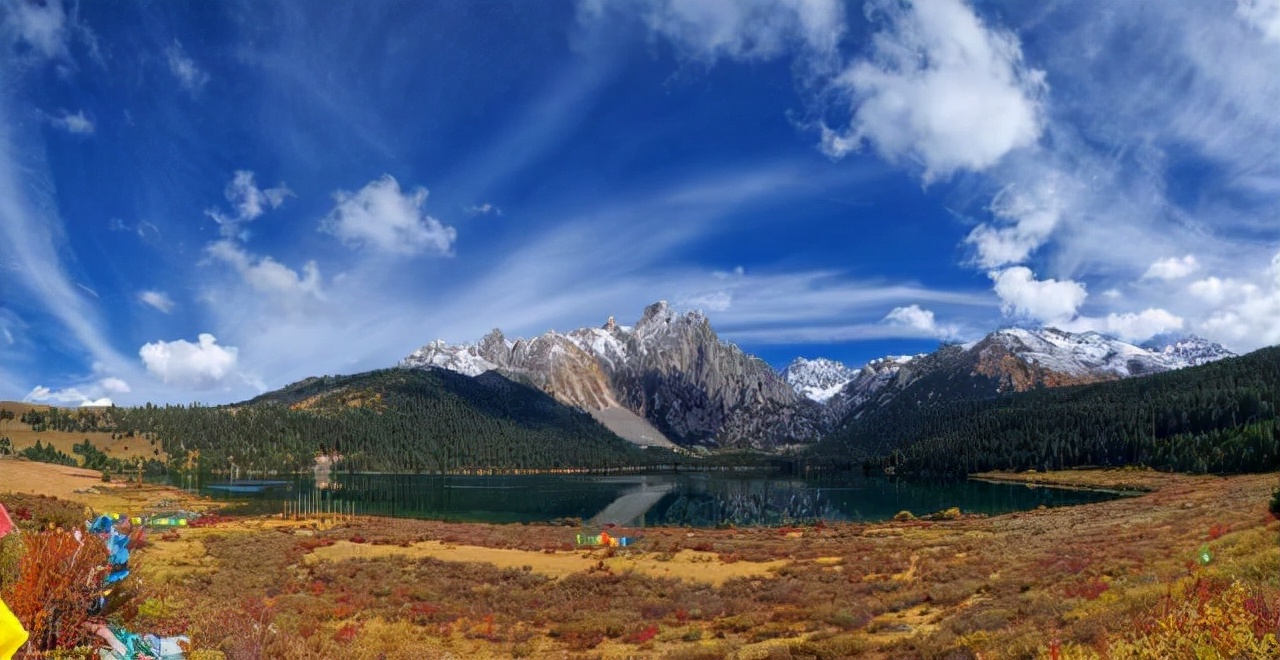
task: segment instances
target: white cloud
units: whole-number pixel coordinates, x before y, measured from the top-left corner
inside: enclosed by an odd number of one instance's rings
[[[425,252],[449,255],[456,236],[456,229],[442,223],[422,210],[428,194],[426,188],[418,188],[410,193],[402,193],[398,182],[391,175],[384,175],[356,192],[340,191],[334,193],[335,207],[322,222],[321,229],[352,245],[363,246],[394,254],[417,254]]]
[[[106,392],[117,394],[130,393],[131,389],[127,382],[122,379],[115,377],[107,377],[99,380],[99,386]]]
[[[822,148],[830,157],[842,157],[868,141],[889,161],[912,160],[923,166],[925,181],[947,177],[957,170],[984,171],[1011,151],[1035,144],[1042,132],[1041,98],[1046,88],[1044,72],[1023,66],[1021,46],[1015,34],[983,23],[963,0],[932,0],[912,3],[875,3],[874,12],[885,17],[886,28],[873,37],[872,58],[853,62],[833,83],[852,99],[852,119],[846,130],[823,129]]]
[[[956,333],[954,328],[941,326],[937,322],[933,311],[922,308],[915,303],[908,306],[895,307],[884,317],[883,322],[892,325],[913,330],[926,336],[947,337]]]
[[[301,274],[267,256],[250,255],[231,240],[220,240],[207,246],[206,251],[212,256],[229,265],[240,274],[244,281],[257,291],[295,300],[308,297],[318,300],[324,300],[319,269],[315,261],[309,261],[303,265]]]
[[[194,93],[200,90],[209,80],[208,74],[200,69],[195,63],[185,52],[180,42],[176,40],[166,50],[166,56],[169,69],[171,73],[188,92]]]
[[[165,292],[146,290],[138,293],[138,300],[166,314],[170,313],[176,305]]]
[[[1159,279],[1168,281],[1185,277],[1198,270],[1200,266],[1194,255],[1188,254],[1181,258],[1170,257],[1158,260],[1152,263],[1143,275],[1141,279]]]
[[[254,172],[238,169],[224,191],[224,195],[234,210],[234,215],[227,215],[215,209],[206,210],[206,215],[219,224],[220,232],[224,237],[237,237],[240,233],[240,225],[258,218],[268,209],[275,209],[282,205],[286,197],[294,196],[293,192],[282,182],[276,188],[261,189],[256,185]]]
[[[722,312],[731,309],[733,298],[732,293],[728,291],[715,291],[681,298],[678,303],[678,307],[696,309],[713,312]]]
[[[279,207],[287,196],[293,196],[292,192],[282,183],[277,187],[263,190],[258,188],[255,182],[254,172],[249,171],[237,170],[224,192],[226,198],[236,210],[238,217],[242,220],[251,220],[260,216],[267,207],[274,209]]]
[[[670,40],[684,56],[711,64],[721,57],[738,60],[768,60],[779,56],[792,46],[798,46],[813,56],[832,59],[845,29],[843,6],[836,0],[646,0],[630,3],[652,31]],[[581,5],[591,13],[599,15],[601,2],[585,2]]]
[[[971,231],[964,241],[977,249],[976,262],[982,268],[996,268],[1025,261],[1031,253],[1045,242],[1059,223],[1063,212],[1064,204],[1061,178],[1050,175],[1036,182],[1029,190],[1015,184],[1004,187],[992,200],[989,210],[998,222],[991,224],[980,224]]]
[[[1275,42],[1280,42],[1280,0],[1236,0],[1236,15],[1261,33],[1264,39]]]
[[[0,15],[4,16],[3,26],[6,32],[28,45],[35,52],[48,59],[54,59],[66,54],[67,16],[61,0],[51,0],[47,2],[33,2],[29,0],[6,0],[0,3]]]
[[[502,209],[490,203],[486,202],[486,203],[471,206],[466,209],[467,213],[471,215],[492,215],[500,217],[504,215]]]
[[[1280,344],[1280,252],[1272,258],[1268,267],[1252,282],[1229,278],[1210,277],[1189,285],[1188,292],[1213,305],[1214,309],[1198,326],[1198,332],[1240,350],[1252,350],[1263,346]]]
[[[1118,300],[1123,298],[1123,293],[1119,290],[1115,288],[1111,288],[1104,291],[1101,295],[1105,298],[1109,300]]]
[[[43,386],[36,386],[23,398],[23,402],[35,402],[57,404],[89,405],[93,402],[75,388],[68,388],[56,390]]]
[[[113,405],[112,399],[104,394],[127,394],[132,390],[125,381],[116,377],[106,377],[97,381],[55,390],[45,386],[36,386],[24,397],[22,401],[89,407],[104,407]]]
[[[988,273],[994,282],[994,290],[1002,302],[1005,313],[1024,316],[1047,324],[1060,323],[1072,319],[1087,296],[1084,284],[1070,280],[1059,281],[1054,279],[1037,280],[1035,274],[1029,268],[1017,266]]]
[[[87,117],[82,109],[75,114],[65,113],[62,116],[50,118],[50,122],[54,125],[70,133],[78,135],[87,135],[92,134],[95,130],[95,123]]]
[[[166,384],[197,389],[207,389],[217,386],[234,374],[238,352],[237,348],[219,346],[215,337],[207,332],[198,335],[198,344],[181,339],[170,342],[161,340],[143,345],[138,352],[149,372],[159,377]]]
[[[1215,307],[1225,302],[1236,301],[1257,295],[1260,291],[1256,285],[1230,278],[1219,278],[1215,276],[1211,276],[1195,282],[1187,286],[1187,293]]]
[[[1133,342],[1146,340],[1158,334],[1182,329],[1186,323],[1183,319],[1163,309],[1150,308],[1138,313],[1112,313],[1100,318],[1086,317],[1078,317],[1070,322],[1060,324],[1063,329],[1076,332],[1093,331],[1124,340]]]

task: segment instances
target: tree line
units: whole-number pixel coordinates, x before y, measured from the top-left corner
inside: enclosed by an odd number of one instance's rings
[[[1092,385],[1037,389],[1028,392],[975,399],[940,397],[936,404],[889,405],[850,421],[817,447],[814,456],[820,460],[890,460],[902,470],[925,474],[961,474],[994,469],[1052,469],[1086,465],[1144,465],[1162,469],[1200,473],[1236,473],[1280,469],[1280,421],[1277,417],[1277,398],[1280,393],[1280,348],[1268,348],[1244,356],[1171,372]],[[903,396],[902,401],[928,401],[928,396]]]

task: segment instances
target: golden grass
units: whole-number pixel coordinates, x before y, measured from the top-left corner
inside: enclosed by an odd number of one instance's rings
[[[149,441],[141,437],[123,438],[113,439],[109,432],[66,432],[49,430],[36,432],[18,419],[0,421],[0,435],[9,437],[16,452],[35,445],[37,441],[50,445],[72,457],[80,459],[71,449],[87,439],[96,447],[109,457],[118,459],[151,458],[164,460],[165,456],[163,450],[158,455],[154,453],[158,446],[151,445]],[[11,402],[0,402],[0,410],[11,410],[19,417],[24,413],[32,409],[47,410],[50,406]]]
[[[615,573],[631,571],[654,577],[670,577],[718,586],[733,578],[769,577],[773,571],[789,562],[784,561],[724,563],[717,553],[681,550],[669,558],[643,554],[617,554],[608,558],[602,551],[548,552],[448,544],[438,541],[418,542],[407,547],[338,541],[331,546],[319,547],[304,557],[304,563],[395,557],[415,559],[430,558],[445,561],[481,562],[505,569],[522,569],[553,578],[561,578],[588,571],[601,565]]]

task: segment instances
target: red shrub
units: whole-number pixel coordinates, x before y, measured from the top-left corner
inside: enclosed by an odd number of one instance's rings
[[[1208,534],[1208,540],[1211,541],[1217,540],[1229,532],[1229,526],[1224,524],[1216,523],[1210,527]]]
[[[1086,600],[1095,600],[1103,593],[1109,589],[1109,584],[1101,579],[1096,578],[1092,578],[1085,581],[1069,584],[1065,588],[1066,597],[1077,598],[1083,598]]]
[[[214,513],[208,513],[195,518],[189,521],[189,526],[198,528],[202,528],[215,526],[221,523],[229,522],[233,520],[231,517]]]
[[[626,635],[623,639],[624,642],[634,644],[643,644],[650,641],[655,638],[659,631],[658,625],[651,624]]]
[[[346,623],[334,634],[334,640],[343,643],[348,643],[354,640],[360,631],[360,625],[352,623]]]
[[[18,579],[5,590],[3,599],[30,634],[30,643],[36,650],[46,650],[72,648],[84,641],[89,632],[83,624],[91,620],[87,610],[101,595],[101,582],[105,575],[108,552],[103,541],[95,535],[83,535],[79,541],[72,532],[59,530],[39,533],[28,533],[22,536],[25,551],[20,563]]]

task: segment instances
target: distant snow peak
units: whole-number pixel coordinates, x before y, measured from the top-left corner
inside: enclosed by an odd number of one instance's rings
[[[1185,362],[1187,366],[1195,366],[1234,356],[1234,353],[1217,343],[1194,335],[1160,335],[1144,343],[1142,347],[1152,351],[1156,351],[1172,360]]]
[[[795,389],[797,393],[817,402],[825,402],[838,393],[853,379],[858,372],[840,362],[824,358],[809,359],[797,356],[782,372],[783,379]]]
[[[1031,329],[1021,328],[1006,328],[993,333],[987,338],[1002,346],[1023,361],[1062,374],[1077,376],[1099,376],[1126,377],[1156,373],[1202,364],[1234,355],[1220,345],[1192,336],[1138,346],[1094,332],[1074,333],[1054,328]]]

